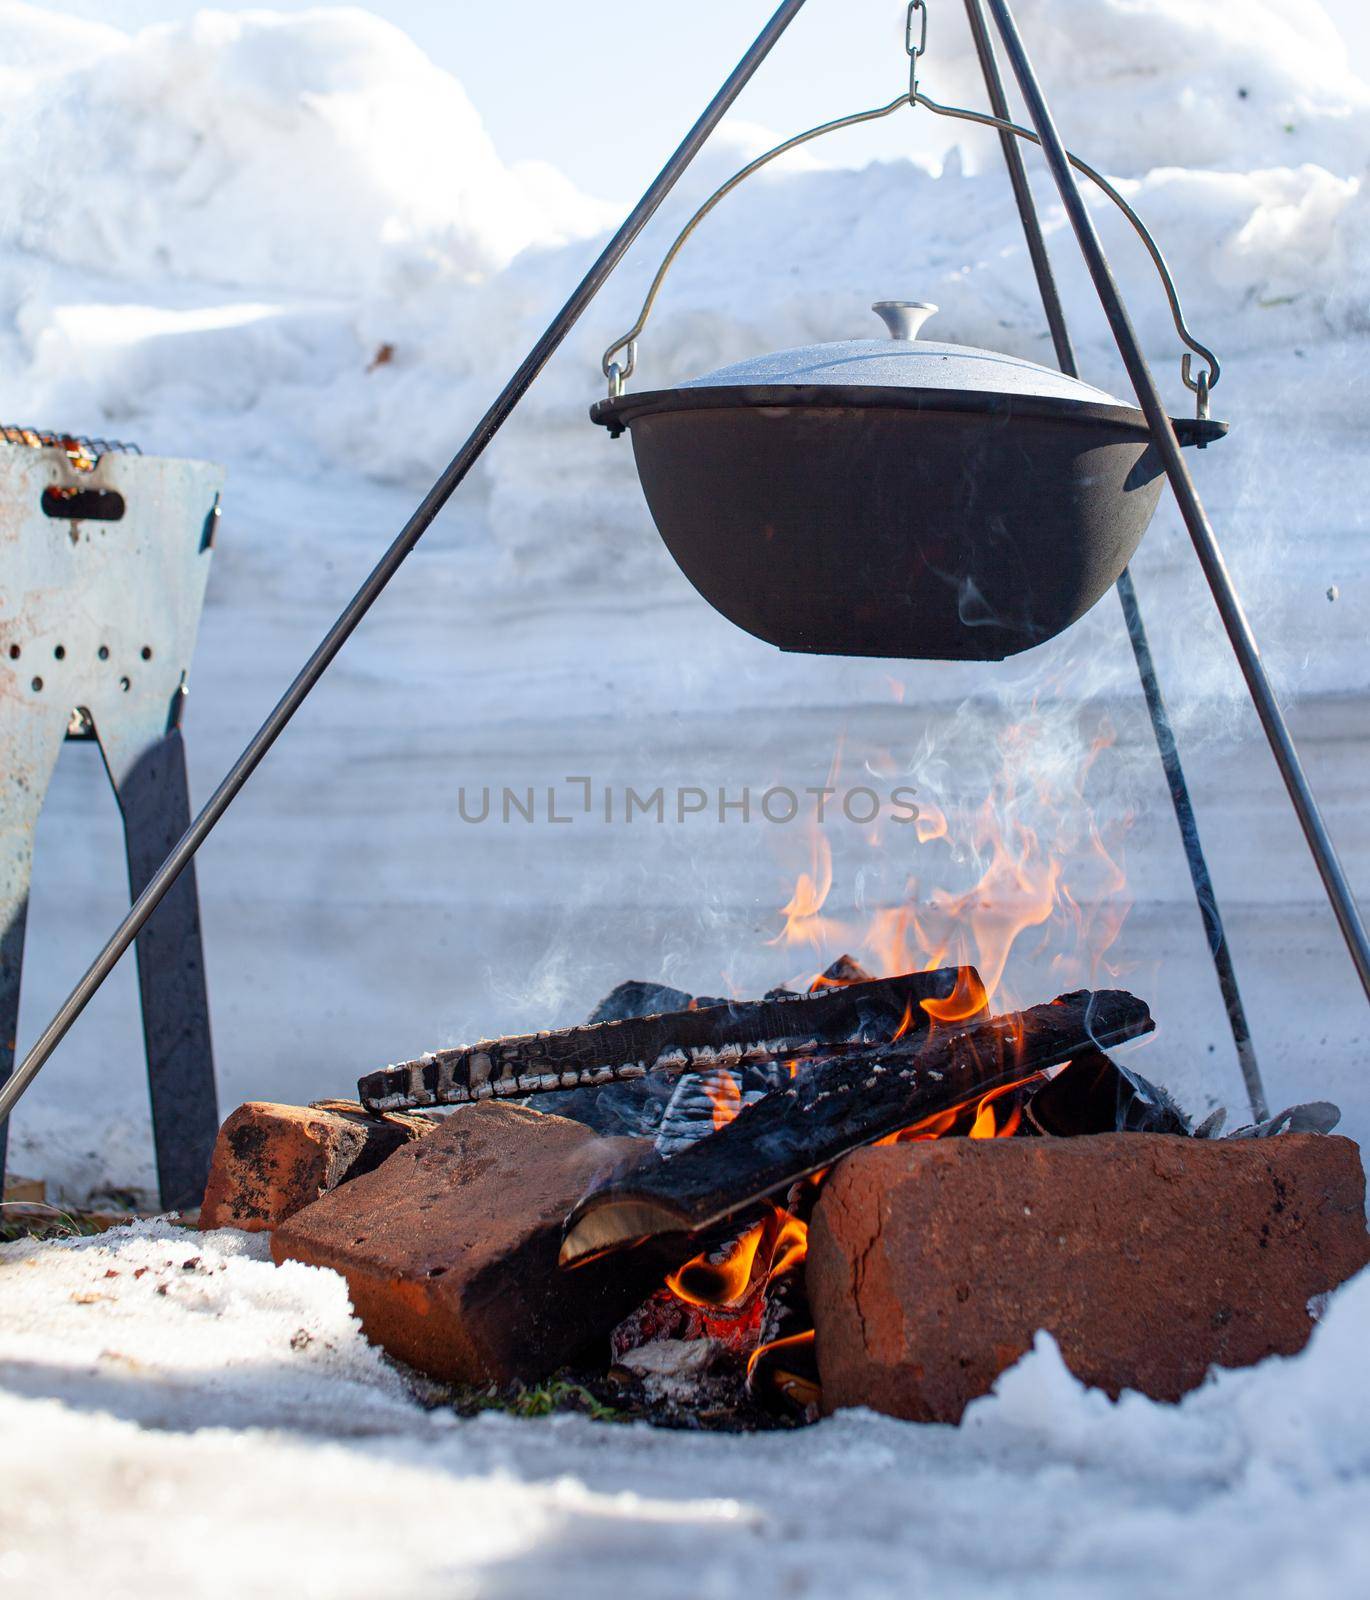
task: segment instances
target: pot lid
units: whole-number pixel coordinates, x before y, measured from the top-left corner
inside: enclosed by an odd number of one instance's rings
[[[1118,406],[1125,404],[1114,396],[1053,369],[1005,353],[917,339],[918,328],[939,308],[926,302],[883,301],[873,307],[890,328],[890,339],[856,339],[815,344],[749,358],[679,385],[680,389],[784,385],[835,385],[883,388],[910,388],[1035,397]]]

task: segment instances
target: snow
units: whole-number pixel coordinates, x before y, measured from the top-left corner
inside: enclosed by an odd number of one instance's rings
[[[640,498],[628,446],[589,426],[602,349],[629,324],[674,230],[732,168],[780,135],[748,123],[746,102],[561,351],[205,849],[198,863],[222,1103],[346,1094],[360,1072],[449,1041],[574,1021],[623,977],[750,994],[816,970],[845,948],[878,962],[901,906],[928,910],[971,887],[994,855],[976,823],[986,793],[1002,821],[1062,852],[1075,900],[1017,940],[1002,991],[1026,999],[1115,976],[1151,1001],[1160,1030],[1135,1062],[1192,1110],[1241,1105],[1240,1084],[1117,607],[1110,597],[1060,640],[999,666],[782,657],[714,616],[668,563]],[[848,1413],[802,1435],[725,1439],[425,1411],[356,1332],[338,1278],[265,1261],[259,1242],[154,1226],[0,1253],[0,1419],[9,1467],[0,1566],[8,1587],[49,1594],[659,1593],[1045,1595],[1356,1592],[1368,1557],[1367,1379],[1358,1349],[1370,1278],[1339,1293],[1305,1356],[1214,1380],[1177,1409],[1084,1392],[1046,1339],[955,1432]],[[460,84],[364,11],[212,13],[132,34],[4,2],[0,11],[0,416],[224,460],[229,486],[186,718],[193,793],[204,798],[602,244],[612,211],[544,166],[504,163]],[[1312,0],[1020,0],[1016,8],[1069,143],[1113,175],[1165,247],[1193,327],[1224,359],[1214,403],[1233,435],[1191,461],[1353,882],[1370,894],[1364,779],[1370,732],[1368,91]],[[876,298],[937,301],[928,336],[1051,359],[1015,216],[991,140],[943,122],[944,160],[865,163],[856,133],[777,166],[723,205],[681,256],[642,344],[636,387],[654,387],[787,344],[871,335]],[[1134,563],[1273,1104],[1334,1098],[1353,1137],[1370,1137],[1364,1004],[1169,500]],[[12,1164],[72,1202],[153,1183],[133,977],[127,962],[77,1025],[13,1120]],[[458,789],[559,785],[579,773],[601,790],[911,782],[949,815],[952,842],[849,825],[774,827],[711,814],[676,823],[463,824]],[[67,749],[39,832],[19,1046],[33,1040],[124,905],[117,818],[93,749]],[[1165,300],[1125,225],[1101,199],[1095,211],[1167,397],[1188,410]],[[1035,178],[1086,378],[1128,392],[1055,202]],[[981,104],[959,28],[940,14],[922,83],[936,97]],[[785,944],[780,914],[801,871],[821,878],[829,846],[832,887],[810,943]]]
[[[439,269],[460,281],[487,276],[525,247],[590,232],[609,219],[545,166],[511,170],[501,162],[461,86],[431,63],[399,30],[360,10],[317,10],[293,16],[205,11],[179,27],[148,30],[131,39],[113,29],[90,30],[81,49],[67,53],[64,20],[44,18],[39,27],[55,34],[36,71],[32,55],[7,71],[5,116],[0,124],[9,180],[7,242],[52,263],[144,283],[150,276],[230,287],[269,283],[277,292],[394,294]],[[0,36],[32,44],[36,19],[28,7],[8,4],[0,14]]]
[[[1013,11],[1037,71],[1052,90],[1062,129],[1088,129],[1089,158],[1109,174],[1141,175],[1152,169],[1177,167],[1233,173],[1268,167],[1296,167],[1309,160],[1336,171],[1356,172],[1365,160],[1370,92],[1349,68],[1345,43],[1322,5],[1259,0],[1019,0]],[[973,73],[973,58],[964,52],[956,60]]]
[[[1071,1377],[1049,1335],[956,1428],[909,1425],[853,1410],[806,1431],[737,1437],[667,1433],[570,1417],[525,1422],[490,1413],[468,1422],[418,1405],[360,1336],[336,1275],[296,1265],[272,1268],[259,1241],[227,1231],[204,1235],[158,1223],[60,1243],[0,1247],[0,1420],[9,1472],[0,1521],[0,1574],[15,1593],[174,1596],[564,1595],[573,1600],[625,1588],[660,1595],[888,1595],[1145,1597],[1234,1592],[1256,1597],[1358,1592],[1370,1548],[1370,1387],[1362,1355],[1370,1273],[1335,1294],[1305,1353],[1242,1372],[1220,1372],[1177,1407],[1126,1394],[1116,1405]]]

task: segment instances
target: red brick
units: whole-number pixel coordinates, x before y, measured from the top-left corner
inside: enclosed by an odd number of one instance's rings
[[[664,1269],[623,1254],[564,1272],[556,1263],[565,1215],[593,1182],[638,1159],[651,1148],[649,1140],[601,1137],[580,1123],[489,1100],[455,1111],[432,1136],[399,1151],[374,1172],[339,1188],[282,1225],[272,1237],[273,1256],[338,1270],[348,1282],[352,1303],[369,1338],[419,1370],[444,1379],[473,1382],[537,1379],[583,1355],[606,1362],[609,1332],[660,1280]]]
[[[268,1229],[341,1184],[372,1169],[407,1142],[434,1128],[432,1120],[415,1116],[372,1117],[354,1102],[326,1102],[307,1107],[248,1101],[229,1116],[216,1139],[199,1224],[203,1228],[234,1227],[248,1232]]]
[[[1038,1329],[1050,1330],[1075,1375],[1115,1396],[1126,1388],[1171,1401],[1200,1384],[1211,1365],[1242,1366],[1303,1348],[1311,1329],[1308,1300],[1354,1275],[1370,1258],[1365,1216],[1365,1183],[1357,1146],[1346,1138],[1303,1135],[1229,1142],[1134,1134],[1063,1139],[941,1140],[862,1150],[835,1167],[812,1217],[807,1274],[826,1409],[860,1404],[913,1420],[952,1422],[1029,1348]]]

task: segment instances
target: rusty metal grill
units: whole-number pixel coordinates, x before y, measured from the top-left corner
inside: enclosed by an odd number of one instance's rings
[[[36,449],[47,448],[59,448],[65,451],[74,466],[79,470],[91,470],[102,455],[111,453],[141,455],[141,448],[135,443],[30,428],[23,426],[0,424],[0,442]]]

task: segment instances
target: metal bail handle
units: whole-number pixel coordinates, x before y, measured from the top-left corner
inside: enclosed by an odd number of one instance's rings
[[[790,151],[833,132],[884,119],[904,109],[921,107],[935,115],[989,127],[1018,139],[1040,143],[1037,132],[988,113],[941,104],[918,90],[918,60],[926,51],[928,0],[910,0],[906,14],[905,48],[910,61],[910,89],[890,103],[826,122],[782,141],[741,168],[709,196],[680,231],[658,267],[634,324],[608,347],[600,360],[611,400],[621,397],[636,367],[637,341],[644,331],[665,280],[685,244],[720,202],[753,174]],[[1208,394],[1220,377],[1219,360],[1210,348],[1200,343],[1188,329],[1172,274],[1159,245],[1133,207],[1106,177],[1079,157],[1067,152],[1067,161],[1086,176],[1121,211],[1145,247],[1162,282],[1178,337],[1207,366],[1197,379],[1193,376],[1191,354],[1184,355],[1181,374],[1186,387],[1196,394],[1199,420],[1208,420]]]

